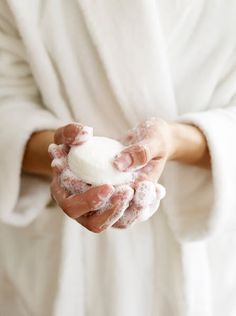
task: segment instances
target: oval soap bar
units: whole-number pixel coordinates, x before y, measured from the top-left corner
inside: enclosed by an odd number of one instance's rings
[[[113,165],[113,161],[115,156],[121,151],[125,148],[121,143],[113,139],[105,137],[100,137],[94,136],[82,145],[74,146],[71,149],[68,155],[68,163],[69,167],[74,174],[79,178],[85,182],[94,185],[110,184],[114,185],[123,184],[129,182],[133,179],[133,172],[122,172],[116,169]]]

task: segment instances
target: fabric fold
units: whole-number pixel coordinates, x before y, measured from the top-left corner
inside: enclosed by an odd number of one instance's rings
[[[49,184],[49,180],[39,177],[35,177],[27,175],[21,175],[21,166],[26,144],[32,133],[37,131],[55,129],[59,127],[62,123],[51,114],[34,104],[24,101],[19,101],[9,102],[0,105],[0,163],[1,167],[0,190],[0,220],[9,224],[20,226],[29,224],[46,206],[50,199]],[[24,195],[30,190],[31,194]]]
[[[186,123],[197,126],[204,134],[207,140],[211,159],[211,172],[196,167],[182,166],[177,167],[181,170],[182,180],[177,176],[178,181],[181,181],[177,190],[178,197],[177,199],[178,203],[173,207],[168,208],[167,213],[171,227],[180,240],[196,240],[234,230],[236,229],[236,201],[234,189],[236,186],[236,153],[235,149],[236,125],[236,106],[231,107],[200,112],[185,114],[178,118],[178,122]],[[191,204],[191,190],[194,197],[195,202]],[[193,190],[196,186],[200,186],[197,191]],[[191,182],[187,181],[189,177],[193,178]],[[198,192],[197,198],[194,192]]]
[[[20,226],[29,224],[46,206],[50,198],[48,180],[38,177],[21,174],[21,167],[26,145],[31,135],[36,131],[49,130],[53,130],[62,125],[62,120],[58,118],[49,111],[45,109],[31,70],[28,61],[27,52],[19,35],[12,24],[10,11],[5,10],[3,18],[0,19],[0,164],[1,168],[0,187],[0,221],[13,225]]]
[[[170,71],[165,52],[165,47],[161,27],[158,21],[157,9],[155,2],[145,3],[141,0],[137,0],[134,5],[124,0],[118,2],[113,0],[109,2],[105,1],[96,2],[80,0],[78,1],[85,19],[90,35],[94,42],[95,47],[102,62],[111,87],[115,94],[119,104],[130,126],[136,125],[142,120],[158,114],[166,118],[175,118],[177,111],[173,90]]]

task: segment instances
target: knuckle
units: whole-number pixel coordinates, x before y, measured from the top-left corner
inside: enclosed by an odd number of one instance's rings
[[[99,209],[106,205],[107,203],[111,198],[111,196],[110,195],[104,196],[99,194],[94,194],[94,192],[90,193],[87,198],[87,203],[90,209],[91,208],[93,210]]]
[[[97,209],[101,208],[105,203],[106,202],[100,199],[94,200],[96,199],[93,199],[89,201],[89,205],[90,209],[94,210]]]

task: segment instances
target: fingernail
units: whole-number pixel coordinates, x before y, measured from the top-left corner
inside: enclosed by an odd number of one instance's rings
[[[124,171],[131,166],[133,161],[131,155],[128,153],[122,153],[118,155],[115,158],[114,163],[117,168],[121,171]]]

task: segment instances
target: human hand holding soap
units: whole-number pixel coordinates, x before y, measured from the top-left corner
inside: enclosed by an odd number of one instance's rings
[[[90,175],[90,179],[86,178],[89,183],[82,180],[83,175],[82,171],[88,176],[91,171],[91,163],[96,161],[88,159],[86,160],[84,155],[86,151],[94,142],[95,138],[93,134],[92,128],[74,123],[58,129],[55,134],[55,144],[49,145],[49,152],[52,158],[53,178],[51,186],[52,196],[65,213],[72,218],[76,220],[90,231],[98,233],[113,225],[124,213],[133,197],[134,191],[129,184],[117,184],[115,185],[104,183],[104,175],[105,161],[110,164],[107,174],[111,184],[113,181],[121,183],[130,181],[132,177],[132,173],[126,174],[116,170],[112,164],[112,151],[106,149],[106,155],[101,152],[101,143],[100,141],[99,152],[93,149],[93,157],[100,157],[94,165],[97,174],[95,182],[91,174],[95,175],[94,170]],[[109,144],[113,143],[113,150],[120,150],[122,145],[115,141],[108,139]],[[76,155],[82,162],[79,168],[77,163]],[[98,161],[100,161],[100,177],[99,181],[99,165]],[[81,151],[81,155],[78,155],[78,151]],[[105,160],[101,158],[106,156]],[[79,171],[80,177],[77,176]],[[70,164],[73,170],[70,169]],[[95,185],[98,183],[102,185]],[[84,166],[81,170],[82,165]],[[122,178],[117,177],[118,175]]]
[[[128,208],[123,215],[113,226],[117,228],[125,228],[130,226],[137,222],[145,221],[153,215],[158,209],[161,200],[166,194],[165,189],[158,181],[167,161],[172,155],[173,148],[172,141],[172,129],[168,123],[161,119],[153,117],[139,124],[127,132],[121,140],[124,145],[127,146],[123,151],[116,156],[114,164],[118,170],[129,171],[136,171],[136,178],[133,187],[135,191],[134,196]]]

